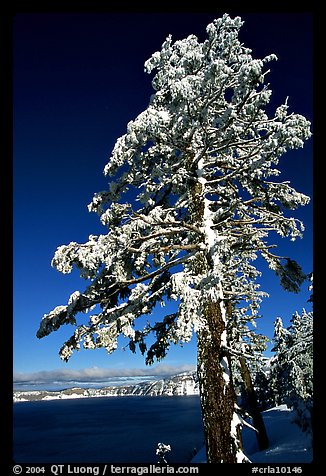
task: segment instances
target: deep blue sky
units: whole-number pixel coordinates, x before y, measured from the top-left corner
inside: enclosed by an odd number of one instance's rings
[[[108,187],[102,172],[116,139],[126,131],[126,125],[147,107],[152,90],[150,76],[144,73],[143,65],[153,52],[157,51],[168,34],[172,33],[174,41],[193,33],[204,40],[206,25],[225,11],[209,13],[125,13],[17,14],[14,20],[14,298],[14,370],[19,373],[58,369],[80,369],[93,366],[120,369],[144,367],[143,357],[120,351],[110,356],[103,350],[77,352],[67,364],[61,362],[57,351],[73,329],[65,328],[40,341],[35,336],[41,317],[58,305],[66,303],[69,296],[76,289],[83,290],[86,284],[77,274],[63,276],[49,266],[57,246],[74,241],[84,242],[89,235],[105,232],[96,215],[88,213],[87,206],[94,193]],[[273,105],[278,106],[289,96],[290,110],[304,115],[312,122],[312,16],[308,14],[245,13],[238,11],[229,13],[242,16],[245,21],[240,38],[253,52],[254,57],[259,58],[274,52],[280,59],[270,64],[269,82],[273,91]],[[287,323],[293,312],[304,307],[310,308],[306,282],[299,295],[285,293],[270,271],[263,266],[262,288],[271,294],[262,307],[261,330],[269,335],[273,333],[273,322],[280,314]],[[282,160],[282,180],[290,180],[295,189],[312,196],[312,139],[304,149],[289,153]],[[279,252],[297,260],[307,274],[312,270],[312,204],[293,213],[306,224],[304,239],[294,243],[282,239]],[[192,343],[182,348],[173,348],[164,363],[169,365],[196,364],[196,346]]]

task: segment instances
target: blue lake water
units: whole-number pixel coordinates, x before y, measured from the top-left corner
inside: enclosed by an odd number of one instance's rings
[[[13,408],[14,416],[14,461],[18,463],[157,463],[156,449],[159,442],[171,445],[171,451],[168,455],[168,463],[188,463],[196,447],[197,451],[202,445],[204,440],[201,417],[199,396],[161,397],[143,397],[108,397],[68,400],[60,400],[16,403]]]

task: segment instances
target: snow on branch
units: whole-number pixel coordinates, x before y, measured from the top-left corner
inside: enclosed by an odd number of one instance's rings
[[[152,83],[154,90],[147,108],[127,124],[125,135],[117,139],[104,171],[110,179],[108,189],[95,194],[88,210],[98,213],[106,232],[98,236],[91,235],[85,243],[72,242],[58,247],[51,263],[60,273],[69,273],[76,267],[81,276],[90,282],[84,293],[73,293],[66,306],[59,306],[43,317],[37,336],[42,337],[66,324],[78,327],[62,352],[67,359],[83,338],[85,348],[107,347],[110,352],[116,348],[118,335],[123,335],[134,343],[139,337],[134,328],[135,318],[152,312],[156,303],[174,299],[179,310],[169,324],[156,323],[146,328],[159,333],[150,357],[163,355],[170,342],[187,341],[203,326],[202,312],[206,298],[220,303],[221,296],[233,303],[253,322],[263,293],[258,291],[255,281],[259,273],[253,264],[259,253],[277,274],[285,288],[297,292],[303,277],[302,269],[293,261],[271,253],[273,232],[293,240],[302,236],[304,224],[287,213],[309,203],[309,197],[297,191],[284,181],[276,181],[281,172],[276,168],[280,160],[286,160],[286,151],[302,147],[311,136],[310,122],[302,116],[290,111],[287,99],[270,114],[271,88],[265,83],[268,72],[267,63],[278,58],[272,54],[261,59],[252,57],[252,52],[237,39],[243,20],[226,15],[207,26],[207,38],[202,42],[194,35],[174,42],[169,35],[160,49],[145,62],[145,71],[153,74]],[[89,324],[77,326],[76,315],[86,312],[95,305],[100,311],[90,318]],[[228,352],[234,352],[232,344]]]

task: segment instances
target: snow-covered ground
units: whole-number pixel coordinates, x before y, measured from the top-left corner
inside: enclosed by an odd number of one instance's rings
[[[281,405],[263,412],[263,416],[265,423],[270,443],[270,447],[266,450],[259,452],[256,437],[254,431],[244,427],[243,434],[243,443],[245,453],[252,463],[308,463],[312,462],[313,457],[310,438],[304,434],[296,424],[292,422],[293,416],[293,412],[284,405]],[[205,449],[203,447],[192,460],[192,463],[206,463]]]

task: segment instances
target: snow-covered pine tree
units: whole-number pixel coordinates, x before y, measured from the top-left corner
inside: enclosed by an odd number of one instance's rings
[[[308,312],[303,308],[301,315],[297,312],[292,316],[291,323],[288,328],[284,328],[281,318],[277,318],[275,322],[274,339],[274,349],[275,355],[272,359],[270,380],[271,386],[274,391],[275,397],[277,403],[285,403],[296,412],[296,423],[305,431],[312,433],[313,393],[313,311]]]
[[[293,209],[308,202],[308,197],[295,191],[287,182],[278,182],[269,178],[280,175],[275,166],[288,149],[301,147],[310,136],[309,122],[300,115],[288,112],[288,103],[282,104],[270,118],[266,109],[272,93],[265,83],[267,63],[276,57],[271,55],[261,60],[252,58],[251,51],[240,43],[238,36],[243,21],[226,14],[207,26],[207,39],[201,43],[194,34],[174,43],[170,35],[159,50],[144,65],[148,73],[156,71],[152,84],[155,91],[147,108],[133,121],[128,124],[127,133],[118,139],[104,173],[111,177],[109,189],[95,195],[88,209],[98,213],[108,233],[98,236],[90,236],[88,242],[81,244],[72,242],[57,249],[51,264],[64,274],[76,267],[82,276],[91,282],[83,293],[77,291],[72,294],[67,305],[57,307],[43,317],[37,336],[41,338],[67,324],[76,326],[75,332],[60,350],[61,359],[67,360],[81,344],[87,349],[105,347],[109,353],[116,349],[119,335],[125,335],[133,352],[138,346],[149,364],[164,357],[170,344],[190,340],[194,331],[197,335],[198,369],[208,462],[246,462],[240,445],[239,428],[227,350],[227,318],[224,291],[230,259],[253,261],[259,252],[287,286],[296,288],[300,271],[291,260],[274,255],[267,240],[271,230],[294,239],[301,236],[302,223],[284,214],[284,209]],[[136,328],[136,318],[151,313],[156,305],[166,299],[175,299],[178,310],[155,323],[155,317],[141,329]],[[77,324],[76,315],[92,309],[88,324]],[[148,348],[148,336],[154,335],[154,342]]]
[[[271,408],[275,405],[275,401],[274,394],[271,387],[270,382],[270,372],[268,368],[261,366],[262,367],[256,371],[254,378],[254,386],[256,394],[259,409],[261,412]]]
[[[275,354],[271,359],[270,364],[270,368],[269,383],[275,404],[279,404],[284,403],[283,401],[282,390],[284,386],[287,386],[287,377],[282,370],[284,363],[289,335],[289,331],[284,326],[283,321],[281,317],[277,317],[274,323],[274,332],[273,341],[274,345],[272,350]]]

